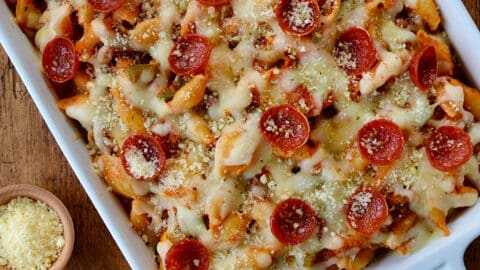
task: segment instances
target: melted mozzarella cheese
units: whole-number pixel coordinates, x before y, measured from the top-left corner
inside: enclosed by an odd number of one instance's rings
[[[362,78],[359,83],[360,91],[362,95],[366,95],[374,91],[381,86],[385,84],[388,79],[392,78],[401,74],[403,70],[404,64],[401,57],[394,53],[389,52],[382,48],[377,45],[377,51],[379,55],[380,59],[380,63],[371,71],[364,73]]]
[[[381,32],[381,36],[383,40],[387,43],[391,50],[397,51],[405,49],[407,43],[412,43],[416,40],[416,35],[412,32],[406,29],[402,28],[398,26],[393,22],[388,20],[382,24]]]
[[[42,52],[48,42],[57,37],[65,35],[69,29],[66,29],[66,20],[70,20],[70,16],[73,11],[72,5],[68,4],[61,5],[50,5],[49,9],[43,14],[40,20],[43,25],[37,32],[35,36],[35,43]]]
[[[252,114],[245,122],[241,120],[236,123],[225,130],[223,135],[219,139],[216,146],[215,153],[216,167],[219,171],[224,166],[230,166],[249,165],[253,160],[255,151],[263,140],[262,136],[258,130],[260,115],[256,114]]]
[[[440,78],[439,80],[443,85],[443,87],[440,94],[437,98],[437,103],[440,104],[448,101],[452,101],[457,107],[462,108],[464,103],[464,97],[463,88],[460,86],[449,83],[446,78]]]
[[[66,108],[65,112],[69,117],[77,120],[85,129],[90,130],[93,126],[94,110],[93,106],[89,101],[87,97],[84,97],[81,101],[77,101],[76,103],[71,105]]]
[[[189,209],[185,207],[181,206],[177,206],[177,219],[180,229],[183,233],[197,237],[203,240],[207,240],[201,238],[208,235],[207,229],[200,215]]]

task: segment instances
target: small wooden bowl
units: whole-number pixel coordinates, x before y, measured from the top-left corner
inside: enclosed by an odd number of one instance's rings
[[[16,185],[11,185],[0,189],[0,205],[4,205],[14,198],[19,197],[27,197],[35,200],[44,202],[57,213],[63,226],[63,235],[65,240],[65,244],[59,256],[49,269],[50,270],[60,270],[66,268],[67,265],[73,250],[75,233],[72,219],[67,209],[61,201],[54,195],[48,191],[37,186],[24,184],[20,184]]]

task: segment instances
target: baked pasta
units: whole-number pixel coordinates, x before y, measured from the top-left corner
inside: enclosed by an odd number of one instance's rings
[[[83,127],[94,166],[111,190],[126,202],[132,225],[157,255],[160,269],[362,269],[371,262],[379,250],[395,250],[401,254],[408,254],[434,237],[448,236],[447,217],[454,209],[471,206],[476,202],[479,187],[480,93],[460,81],[434,0],[138,0],[72,0],[55,1],[11,0],[17,22],[32,39],[41,53],[44,73],[59,94],[58,106]]]

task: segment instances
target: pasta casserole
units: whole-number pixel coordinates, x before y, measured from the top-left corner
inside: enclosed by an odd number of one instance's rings
[[[40,51],[43,71],[59,97],[58,106],[82,127],[94,167],[108,186],[125,204],[133,227],[158,256],[159,269],[362,269],[386,249],[407,255],[433,238],[449,235],[447,220],[452,211],[475,204],[480,186],[479,158],[480,126],[480,93],[463,82],[462,75],[454,61],[434,0],[56,0],[9,0],[17,22]]]

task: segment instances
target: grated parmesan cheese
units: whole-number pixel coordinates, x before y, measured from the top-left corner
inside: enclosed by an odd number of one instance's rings
[[[148,154],[148,146],[144,149],[139,149],[135,147],[131,147],[133,148],[128,149],[125,155],[126,160],[129,165],[129,169],[135,178],[149,178],[155,175],[158,166],[159,160],[155,158],[150,160],[147,160],[143,153]]]
[[[0,266],[5,266],[15,269],[48,269],[54,261],[58,258],[62,248],[66,244],[63,235],[63,227],[57,214],[44,203],[27,198],[19,197],[12,200],[7,204],[0,207]]]
[[[353,198],[352,197],[353,201],[351,209],[353,215],[358,216],[356,215],[360,216],[364,214],[370,203],[373,196],[370,192],[364,191],[357,193]]]
[[[307,1],[294,0],[290,4],[288,11],[284,11],[282,15],[286,17],[288,21],[290,26],[293,30],[298,31],[306,27],[311,26],[314,22],[314,13],[313,9],[309,6],[309,2]]]
[[[141,10],[140,14],[139,15],[140,18],[150,19],[156,16],[155,4],[152,2],[154,1],[142,1]]]
[[[355,46],[350,42],[340,42],[334,50],[335,60],[340,67],[345,68],[349,70],[353,70],[357,68],[357,61],[355,57],[350,53],[352,46]]]

